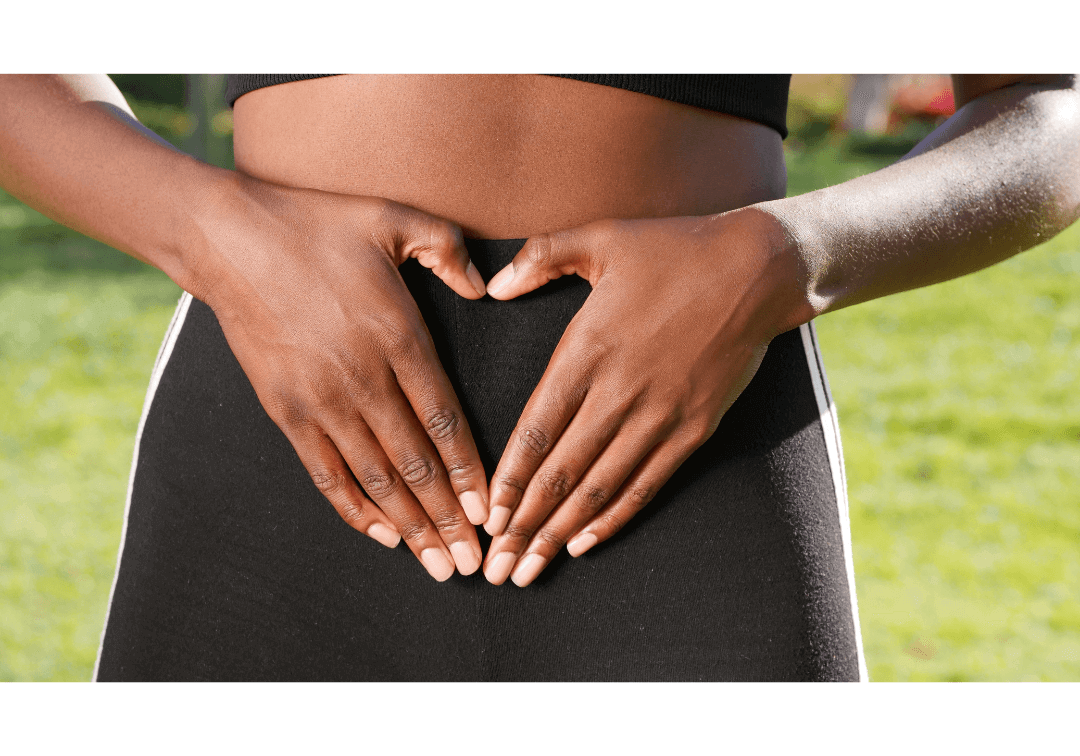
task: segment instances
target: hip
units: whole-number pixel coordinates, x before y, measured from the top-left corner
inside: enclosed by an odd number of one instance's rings
[[[231,353],[210,308],[185,296],[155,372],[136,449],[123,546],[103,646],[104,677],[227,679],[650,679],[857,679],[862,669],[838,437],[811,328],[806,326],[775,338],[755,378],[721,421],[715,435],[686,461],[648,507],[619,535],[575,560],[563,553],[528,589],[489,585],[479,573],[436,584],[403,546],[389,551],[351,530],[316,490],[287,441],[270,421]],[[402,268],[465,413],[489,476],[566,326],[590,293],[587,282],[568,276],[513,302],[462,300],[418,264]],[[486,277],[513,258],[521,241],[468,241],[471,257]]]

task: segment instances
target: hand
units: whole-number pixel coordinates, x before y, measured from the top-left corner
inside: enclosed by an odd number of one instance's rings
[[[457,570],[468,575],[479,567],[482,555],[474,526],[487,518],[487,484],[484,470],[467,423],[420,314],[396,267],[414,256],[464,298],[483,297],[484,283],[469,259],[458,226],[388,200],[280,187],[244,177],[237,179],[239,190],[212,204],[212,219],[206,223],[211,252],[204,256],[197,295],[213,307],[230,346],[270,417],[285,433],[313,481],[348,524],[391,548],[403,539],[433,577],[442,582]]]
[[[509,575],[519,587],[531,583],[564,544],[575,558],[613,535],[647,504],[683,461],[714,432],[721,418],[756,373],[772,337],[798,325],[806,310],[799,306],[798,273],[786,252],[787,237],[778,221],[764,211],[748,208],[717,216],[596,222],[577,229],[530,238],[512,262],[490,280],[487,293],[499,300],[515,298],[565,274],[576,273],[589,281],[594,290],[567,328],[510,439],[491,482],[491,513],[485,527],[494,537],[485,562],[485,576],[500,585]]]

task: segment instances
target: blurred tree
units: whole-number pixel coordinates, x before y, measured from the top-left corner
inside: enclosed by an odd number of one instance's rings
[[[178,107],[183,107],[185,103],[185,74],[110,74],[109,76],[129,100],[133,98],[142,101],[163,105],[170,105]]]
[[[109,74],[131,106],[140,122],[180,149],[212,164],[227,168],[233,168],[231,111],[225,102],[225,76],[218,74]]]
[[[231,118],[227,135],[220,132],[224,129],[214,128],[222,122],[216,117],[226,107],[225,98],[226,76],[219,74],[187,74],[185,78],[186,86],[185,107],[194,119],[194,127],[182,146],[185,151],[208,163],[222,167],[232,167],[231,142]]]

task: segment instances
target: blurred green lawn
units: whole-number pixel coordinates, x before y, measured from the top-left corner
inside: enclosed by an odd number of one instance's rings
[[[1080,401],[1080,223],[1049,243],[975,276],[830,314],[817,323],[841,419],[851,498],[852,526],[862,628],[871,677],[876,680],[1080,680]],[[86,680],[92,670],[115,564],[134,437],[152,364],[180,290],[159,272],[58,226],[0,192],[0,680]],[[834,138],[807,145],[789,140],[790,194],[796,194],[851,178],[890,163],[895,156],[852,152]]]

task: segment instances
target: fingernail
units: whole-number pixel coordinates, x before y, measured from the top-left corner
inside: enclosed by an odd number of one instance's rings
[[[468,518],[471,524],[478,525],[484,523],[488,516],[487,506],[481,494],[475,491],[466,491],[461,494],[459,498],[460,503]]]
[[[448,579],[454,572],[454,565],[440,549],[432,547],[422,550],[420,556],[420,560],[428,571],[437,581],[442,582]]]
[[[367,534],[388,548],[395,548],[400,542],[401,536],[388,527],[380,523],[374,523],[368,529]]]
[[[454,542],[449,547],[457,566],[458,571],[463,575],[470,575],[478,569],[482,560],[482,555],[477,546],[464,542]]]
[[[485,530],[488,534],[493,536],[498,535],[503,531],[511,515],[511,509],[504,507],[494,507],[491,511],[484,525]]]
[[[466,267],[466,275],[476,291],[482,296],[486,293],[484,281],[472,262],[471,260]]]
[[[507,579],[513,566],[516,561],[516,555],[511,552],[501,552],[494,557],[485,571],[485,577],[493,584],[500,585]]]
[[[567,544],[567,549],[572,557],[577,557],[596,545],[598,539],[593,533],[583,533],[570,540]]]
[[[487,292],[492,295],[496,295],[506,287],[512,280],[514,276],[514,264],[510,263],[495,275],[488,283],[487,288]]]
[[[539,574],[547,562],[541,555],[533,553],[526,556],[517,566],[514,570],[512,576],[512,581],[519,587],[524,587],[530,584]]]

